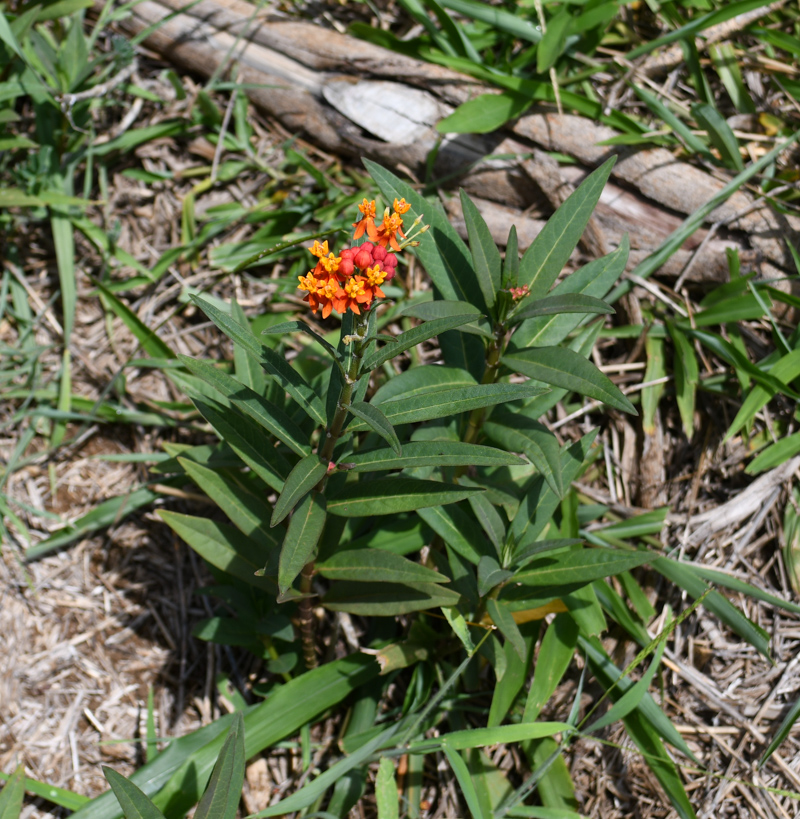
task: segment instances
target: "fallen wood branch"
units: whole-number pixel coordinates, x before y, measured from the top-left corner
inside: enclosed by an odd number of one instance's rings
[[[719,192],[725,182],[659,148],[598,145],[617,134],[614,130],[581,117],[540,111],[520,117],[506,129],[489,135],[439,135],[434,126],[459,104],[491,89],[455,72],[406,57],[309,23],[266,18],[245,0],[203,0],[183,11],[183,0],[145,0],[133,7],[123,26],[131,35],[159,23],[144,43],[178,65],[207,77],[236,67],[236,79],[245,85],[253,102],[291,132],[301,134],[330,153],[364,156],[422,177],[429,153],[436,148],[435,177],[457,176],[460,185],[483,200],[482,209],[499,244],[505,241],[509,220],[517,223],[522,248],[535,236],[557,190],[546,188],[549,175],[530,170],[537,147],[571,155],[585,168],[556,168],[555,180],[568,185],[615,153],[618,157],[612,179],[596,215],[603,246],[613,248],[625,232],[630,233],[633,265],[649,254],[680,222],[680,214],[690,214]],[[688,280],[726,280],[725,247],[737,248],[747,269],[756,269],[769,278],[781,277],[793,264],[785,242],[800,240],[800,219],[776,213],[744,191],[735,193],[709,216],[709,224],[723,224],[729,231],[704,243],[701,230],[660,271],[678,278],[697,251]],[[483,159],[497,154],[521,157],[513,160]],[[533,214],[529,221],[519,211]]]

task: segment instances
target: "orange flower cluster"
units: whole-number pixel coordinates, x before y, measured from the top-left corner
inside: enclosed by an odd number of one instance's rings
[[[403,199],[399,200],[395,198],[391,215],[388,206],[384,212],[381,225],[376,225],[375,220],[376,215],[375,202],[364,199],[359,209],[363,217],[352,226],[355,228],[354,241],[366,233],[370,241],[384,248],[391,246],[394,251],[400,251],[400,246],[397,240],[398,235],[402,239],[406,238],[402,229],[403,223],[402,217],[412,207]]]
[[[387,251],[385,246],[368,241],[359,246],[343,249],[338,256],[328,250],[328,241],[321,243],[316,240],[309,251],[319,259],[316,267],[305,276],[299,276],[299,289],[308,293],[304,298],[314,312],[320,310],[324,319],[334,310],[342,314],[349,309],[357,315],[361,315],[361,308],[368,310],[374,299],[386,297],[379,285],[395,276],[397,261],[396,255]],[[365,202],[361,207],[362,213],[371,206],[373,215],[375,204]],[[356,238],[364,234],[356,229]]]

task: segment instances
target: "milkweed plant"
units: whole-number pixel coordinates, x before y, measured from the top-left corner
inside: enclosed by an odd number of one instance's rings
[[[682,563],[625,534],[658,533],[664,514],[648,513],[631,529],[586,534],[572,484],[597,456],[596,429],[562,442],[542,419],[560,402],[598,401],[623,414],[637,412],[626,396],[588,359],[611,307],[603,300],[625,269],[629,244],[562,276],[611,171],[612,159],[585,178],[520,258],[513,225],[502,256],[474,202],[460,194],[469,244],[462,240],[439,206],[375,163],[366,164],[389,208],[363,199],[347,246],[315,239],[298,289],[306,315],[282,322],[279,314],[260,318],[259,332],[235,302],[229,306],[195,295],[194,301],[234,345],[232,363],[182,357],[184,389],[219,440],[214,445],[166,445],[168,457],[155,472],[191,480],[223,512],[200,517],[162,509],[160,516],[212,569],[220,608],[194,630],[199,638],[248,648],[262,661],[263,679],[248,695],[259,701],[204,728],[204,739],[179,739],[128,780],[110,772],[111,785],[120,797],[176,817],[204,795],[196,815],[235,816],[237,802],[217,803],[240,791],[244,759],[296,734],[336,706],[348,714],[339,734],[342,757],[254,817],[311,809],[343,817],[368,788],[375,788],[379,816],[420,815],[420,779],[426,754],[442,754],[456,778],[466,809],[474,816],[534,815],[531,799],[571,817],[578,808],[564,756],[573,738],[621,719],[681,817],[694,815],[668,744],[693,760],[690,749],[647,691],[665,645],[650,638],[646,627],[655,612],[630,571],[646,563],[699,599],[709,588]],[[559,722],[540,721],[540,715],[578,653],[612,705],[599,719],[580,712],[580,695]],[[610,618],[653,660],[637,685],[613,663],[600,640]],[[495,767],[481,747],[519,741],[529,772],[517,782]],[[714,591],[703,604],[764,651],[758,628]],[[409,294],[396,285],[411,256],[430,277],[431,289]],[[103,796],[80,809],[78,819],[107,819],[121,810]],[[409,775],[399,804],[395,769],[397,757],[406,757]],[[335,344],[322,329],[338,318],[341,326]]]

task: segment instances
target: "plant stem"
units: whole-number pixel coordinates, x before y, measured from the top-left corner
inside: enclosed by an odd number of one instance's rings
[[[506,327],[502,324],[497,324],[494,329],[494,338],[487,351],[486,360],[486,368],[481,383],[485,385],[495,383],[499,374],[500,359],[504,350],[506,335]],[[463,441],[467,443],[476,443],[479,436],[485,414],[485,408],[476,408],[470,414]],[[456,478],[465,472],[467,467],[460,467],[456,472]]]
[[[327,465],[332,461],[336,444],[344,426],[352,400],[354,389],[357,383],[364,350],[368,343],[364,338],[367,329],[368,315],[356,316],[353,348],[345,380],[340,392],[335,413],[330,428],[326,430],[325,442],[319,453],[320,460]],[[316,654],[315,625],[311,596],[305,596],[299,602],[299,625],[305,666],[310,670],[319,666]],[[303,595],[311,595],[314,566],[313,559],[302,570],[300,588]],[[327,484],[328,474],[325,474],[312,491],[323,492]]]
[[[312,597],[308,596],[302,598],[299,602],[299,624],[304,661],[307,669],[312,670],[318,666],[315,637],[315,626],[312,601]],[[302,569],[300,588],[302,594],[307,595],[311,594],[311,586],[314,570],[314,564],[312,560]]]

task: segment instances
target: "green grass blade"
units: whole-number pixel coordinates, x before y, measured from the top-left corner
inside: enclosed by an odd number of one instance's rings
[[[760,759],[758,763],[758,769],[762,768],[767,761],[788,736],[800,716],[800,700],[797,700],[787,713],[769,745]]]

